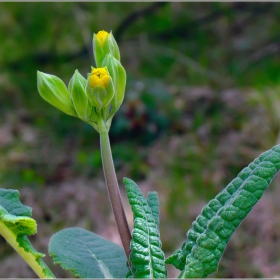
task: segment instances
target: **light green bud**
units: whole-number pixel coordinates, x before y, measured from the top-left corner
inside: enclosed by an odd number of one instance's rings
[[[93,39],[93,50],[97,68],[98,67],[101,67],[103,59],[105,58],[106,54],[110,53],[114,57],[118,60],[120,60],[120,54],[118,46],[116,41],[111,31],[110,33],[109,33],[103,30],[104,31],[100,31],[96,34],[94,34]]]
[[[109,117],[113,116],[115,113],[119,108],[123,101],[124,97],[126,82],[126,72],[124,68],[121,64],[120,61],[115,58],[109,53],[105,57],[102,63],[102,67],[107,67],[109,73],[112,79],[115,90],[115,93],[113,98],[111,102],[112,108],[112,110]]]
[[[37,84],[38,90],[42,98],[55,107],[67,114],[76,117],[78,117],[74,107],[73,106],[70,95],[65,85],[62,80],[55,76],[38,71],[37,72]]]
[[[69,83],[68,88],[74,107],[80,119],[87,121],[91,120],[92,115],[93,107],[87,96],[86,92],[86,88],[87,80],[80,74],[78,70],[76,70]]]

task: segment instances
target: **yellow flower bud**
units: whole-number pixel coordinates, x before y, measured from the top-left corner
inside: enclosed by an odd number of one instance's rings
[[[88,76],[88,81],[86,87],[86,93],[92,105],[99,111],[103,108],[109,105],[115,93],[115,91],[113,83],[110,75],[107,69],[107,67],[101,68],[93,68],[92,66],[92,70],[91,72]]]
[[[110,77],[108,72],[106,68],[93,68],[91,73],[89,77],[89,82],[91,87],[93,88],[96,86],[106,87],[109,83],[110,81]]]
[[[114,38],[112,32],[109,33],[103,30],[101,31],[100,31],[96,34],[94,34],[93,41],[93,49],[96,65],[98,67],[102,67],[102,63],[106,55],[109,53],[118,60],[120,60],[120,56],[119,49],[117,43]]]
[[[99,31],[96,35],[96,36],[99,40],[102,47],[103,44],[105,39],[109,36],[110,36],[110,33],[107,32],[103,30],[101,31]]]

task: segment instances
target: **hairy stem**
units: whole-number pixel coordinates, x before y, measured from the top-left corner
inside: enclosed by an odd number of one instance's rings
[[[119,186],[117,180],[111,152],[109,137],[106,127],[99,124],[100,140],[102,161],[103,165],[104,174],[107,186],[110,201],[111,205],[115,218],[118,229],[124,249],[128,260],[129,260],[130,248],[131,234],[128,225],[123,206],[119,189]]]

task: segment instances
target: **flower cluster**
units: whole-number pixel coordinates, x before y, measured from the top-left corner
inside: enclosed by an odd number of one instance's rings
[[[37,80],[38,90],[43,99],[44,99],[52,105],[67,114],[78,118],[92,125],[96,130],[100,132],[100,125],[105,123],[106,129],[108,132],[113,116],[119,108],[123,101],[126,82],[126,72],[120,62],[120,55],[118,46],[114,38],[113,34],[105,31],[100,31],[93,36],[93,51],[95,59],[96,68],[92,67],[91,72],[86,79],[76,70],[69,83],[68,89],[61,79],[56,76],[37,71]]]

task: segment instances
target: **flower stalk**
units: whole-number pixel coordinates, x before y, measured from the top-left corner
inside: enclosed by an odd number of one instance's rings
[[[111,150],[108,132],[107,131],[106,126],[104,122],[100,121],[99,125],[100,137],[100,142],[102,161],[105,179],[111,205],[113,211],[117,226],[121,239],[128,261],[129,260],[130,248],[131,235],[125,214],[122,202],[118,184],[115,171]]]

